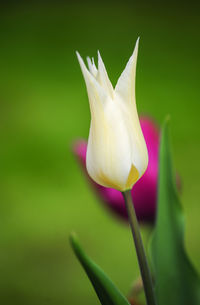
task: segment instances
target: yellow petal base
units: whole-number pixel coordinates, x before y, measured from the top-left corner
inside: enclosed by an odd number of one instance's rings
[[[126,184],[125,189],[126,187],[126,190],[133,188],[132,187],[137,181],[139,177],[139,173],[135,166],[132,164],[129,174]]]
[[[132,187],[137,181],[139,177],[139,173],[135,166],[132,164],[129,174],[128,179],[127,177],[126,185],[124,186],[119,185],[118,183],[110,180],[101,172],[100,176],[99,177],[101,182],[102,180],[103,184],[103,185],[107,187],[116,189],[120,191],[123,191],[131,189]]]

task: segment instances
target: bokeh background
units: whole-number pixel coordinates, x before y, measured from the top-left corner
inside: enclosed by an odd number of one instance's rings
[[[79,138],[87,138],[89,126],[90,116],[85,86],[75,54],[78,49],[82,56],[96,56],[97,49],[100,50],[112,82],[115,83],[133,50],[137,37],[141,36],[137,70],[137,102],[139,113],[152,115],[160,125],[167,114],[171,114],[171,131],[175,163],[182,180],[182,201],[186,216],[186,244],[187,250],[196,268],[200,271],[200,223],[199,219],[200,177],[200,97],[199,82],[200,60],[200,27],[199,8],[195,2],[173,2],[127,1],[102,1],[8,2],[2,2],[0,12],[0,134],[1,140],[0,165],[0,303],[5,304],[25,305],[98,304],[98,300],[86,276],[70,249],[68,238],[70,231],[76,231],[84,247],[90,255],[109,275],[125,294],[129,291],[130,285],[139,273],[131,236],[127,225],[112,217],[103,207],[89,187],[71,151],[73,140]],[[142,226],[143,239],[146,245],[150,232],[149,226]]]

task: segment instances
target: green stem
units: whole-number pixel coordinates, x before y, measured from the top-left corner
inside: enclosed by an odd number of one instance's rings
[[[144,290],[146,298],[147,305],[156,305],[152,281],[152,279],[147,261],[139,229],[139,227],[134,207],[132,200],[131,191],[124,191],[126,192],[122,192],[125,202],[127,211],[128,212],[129,220],[135,245],[137,255],[141,274],[143,282]]]

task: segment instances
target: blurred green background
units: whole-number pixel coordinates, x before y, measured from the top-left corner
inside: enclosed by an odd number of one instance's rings
[[[87,184],[71,151],[72,142],[78,138],[87,138],[90,116],[84,81],[74,52],[78,49],[82,56],[96,56],[97,49],[100,50],[112,82],[115,84],[133,50],[137,37],[141,36],[137,72],[137,103],[139,112],[151,115],[161,124],[167,113],[171,115],[171,130],[176,167],[180,174],[183,186],[182,199],[186,215],[186,245],[192,261],[200,271],[200,241],[199,237],[200,225],[199,217],[200,211],[199,201],[200,195],[200,119],[200,98],[199,81],[200,59],[200,25],[199,10],[196,3],[173,2],[109,1],[56,2],[1,3],[0,18],[0,133],[1,138],[0,161],[1,166],[0,175],[0,303],[25,305],[98,304],[96,296],[82,269],[71,251],[68,241],[70,231],[75,230],[88,253],[109,275],[126,295],[129,290],[130,284],[139,274],[137,263],[128,226],[113,217],[104,209]],[[149,235],[149,228],[143,225],[142,230],[145,243]]]

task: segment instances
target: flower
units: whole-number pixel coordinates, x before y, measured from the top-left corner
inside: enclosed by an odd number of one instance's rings
[[[100,185],[122,191],[129,190],[139,180],[146,170],[148,163],[148,155],[137,112],[135,98],[135,77],[138,48],[138,41],[137,42],[133,54],[130,58],[114,89],[109,79],[103,62],[98,51],[98,70],[96,67],[94,61],[88,58],[88,70],[79,54],[77,53],[78,58],[86,84],[89,100],[91,115],[91,121],[86,158],[86,165],[88,173],[93,180]]]
[[[134,186],[131,191],[135,209],[138,220],[145,222],[152,222],[155,218],[157,195],[158,166],[159,150],[159,129],[157,125],[151,118],[147,117],[140,117],[140,122],[141,126],[148,150],[149,160],[148,166],[146,171],[142,177]],[[117,215],[124,219],[128,218],[124,202],[123,197],[120,191],[111,188],[107,188],[100,185],[96,183],[87,175],[86,166],[86,160],[87,142],[84,140],[77,140],[74,144],[73,149],[74,153],[77,157],[84,171],[92,184],[93,187],[99,197],[103,203]]]

